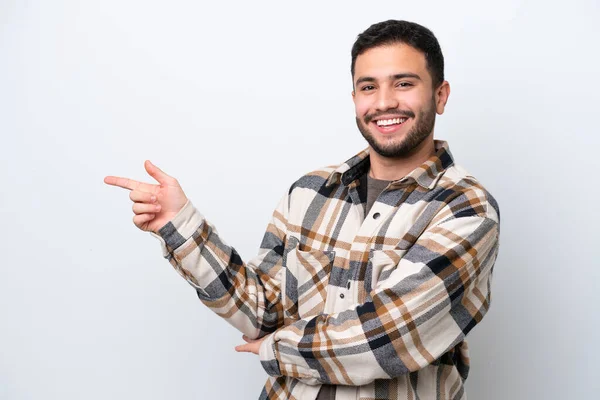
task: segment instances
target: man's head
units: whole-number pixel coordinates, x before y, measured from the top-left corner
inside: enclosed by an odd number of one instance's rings
[[[352,61],[351,68],[354,90],[352,94],[355,105],[357,126],[374,151],[385,157],[403,157],[409,155],[427,139],[433,140],[433,131],[436,113],[442,114],[450,91],[448,82],[444,81],[444,60],[439,43],[431,31],[424,27],[411,22],[390,20],[373,25],[359,35],[352,49]]]

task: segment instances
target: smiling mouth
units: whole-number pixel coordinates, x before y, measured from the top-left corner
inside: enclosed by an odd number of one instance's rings
[[[375,121],[376,125],[379,127],[392,127],[394,126],[403,124],[408,118],[393,118],[391,119],[384,119]]]
[[[384,135],[391,135],[404,130],[404,124],[410,118],[406,117],[397,117],[395,118],[390,118],[374,120],[370,121],[375,125],[375,129],[379,132]]]

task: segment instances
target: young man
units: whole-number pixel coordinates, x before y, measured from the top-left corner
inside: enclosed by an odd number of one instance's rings
[[[497,255],[499,232],[499,207],[493,198],[471,175],[455,164],[446,142],[433,140],[435,116],[443,113],[451,89],[444,79],[442,50],[433,34],[422,26],[404,21],[388,21],[376,24],[359,35],[352,49],[353,97],[358,128],[370,146],[340,165],[315,170],[296,181],[282,198],[265,233],[258,256],[244,264],[237,252],[220,238],[216,230],[188,200],[177,181],[147,161],[146,171],[159,182],[158,186],[115,177],[106,177],[104,182],[131,190],[135,225],[159,238],[167,260],[196,290],[203,303],[244,333],[245,344],[235,349],[256,353],[269,377],[260,399],[462,399],[470,361],[464,336],[482,319],[489,307],[492,270]]]

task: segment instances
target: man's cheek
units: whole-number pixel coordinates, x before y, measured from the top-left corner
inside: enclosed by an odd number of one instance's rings
[[[361,120],[364,120],[364,118],[369,112],[369,107],[366,105],[359,105],[357,104],[355,108],[357,117],[361,118]]]

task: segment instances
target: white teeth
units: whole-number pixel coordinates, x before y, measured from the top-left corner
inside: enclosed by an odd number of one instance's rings
[[[386,126],[394,124],[399,124],[405,122],[406,118],[396,118],[392,119],[382,120],[377,120],[376,123],[379,126]]]

